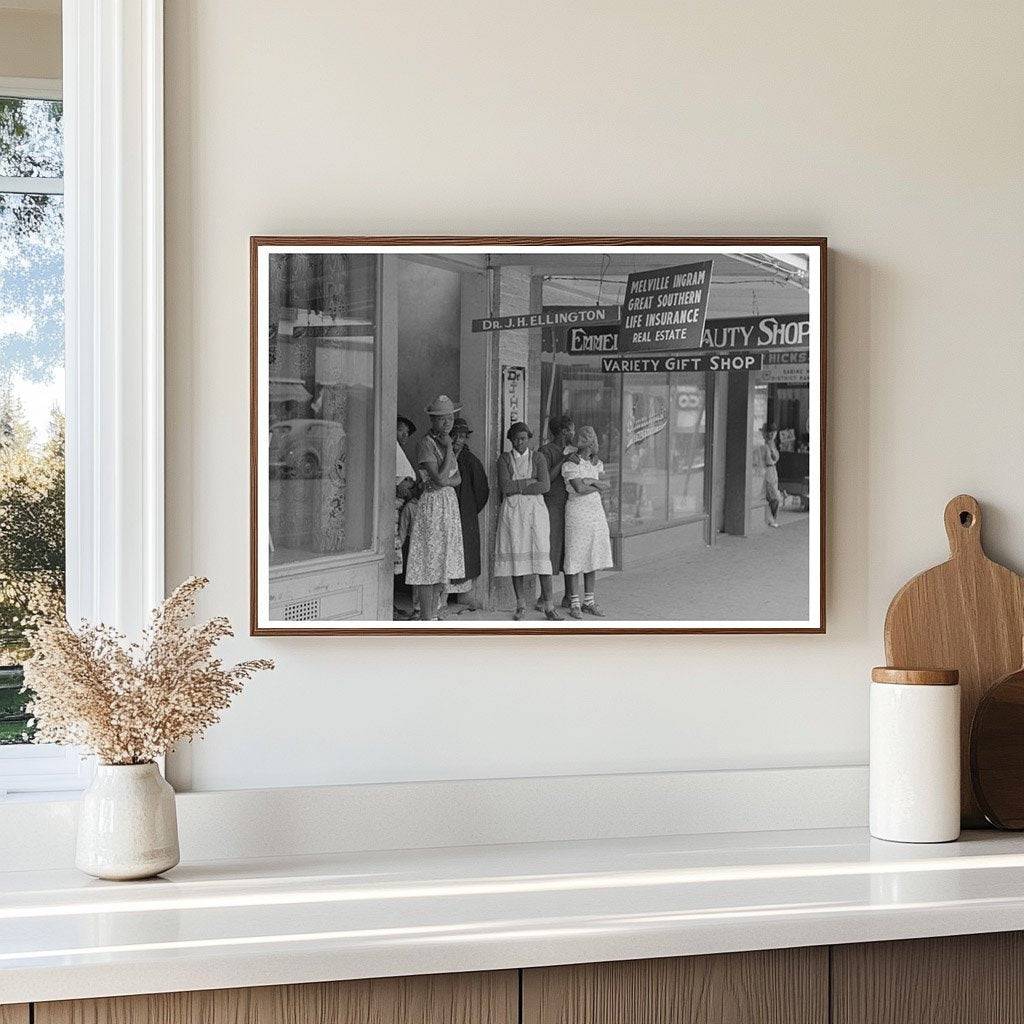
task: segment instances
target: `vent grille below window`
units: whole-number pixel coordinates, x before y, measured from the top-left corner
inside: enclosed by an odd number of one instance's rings
[[[321,619],[321,602],[319,598],[310,598],[288,604],[284,606],[281,618],[287,621],[315,621]]]

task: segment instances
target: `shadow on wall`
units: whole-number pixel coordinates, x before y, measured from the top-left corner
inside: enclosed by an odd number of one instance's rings
[[[846,603],[838,608],[839,582],[835,572],[826,571],[826,596],[829,609],[830,629],[839,620],[850,635],[861,636],[868,632],[881,638],[881,623],[869,623],[870,582],[868,562],[857,554],[868,551],[871,520],[868,511],[872,507],[869,458],[872,434],[871,409],[871,382],[874,340],[872,308],[888,309],[891,304],[884,292],[891,289],[877,267],[830,248],[828,269],[827,404],[824,411],[827,436],[826,486],[827,571],[841,564],[845,569],[842,588]],[[859,329],[841,332],[833,328],[838,324],[859,325]],[[880,605],[884,612],[888,598]]]

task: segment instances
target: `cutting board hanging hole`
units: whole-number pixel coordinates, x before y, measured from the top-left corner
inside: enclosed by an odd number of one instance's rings
[[[977,501],[971,495],[959,495],[949,501],[945,509],[944,518],[951,556],[956,557],[962,554],[977,556],[983,556],[981,541],[981,512]]]

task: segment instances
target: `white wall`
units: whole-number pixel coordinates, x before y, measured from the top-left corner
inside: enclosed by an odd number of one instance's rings
[[[62,73],[60,0],[48,0],[44,3],[29,4],[24,0],[3,0],[0,4],[0,78],[29,78],[60,79]]]
[[[275,657],[279,670],[253,684],[192,756],[193,782],[198,789],[553,773],[858,763],[866,759],[866,679],[881,654],[881,626],[888,598],[909,574],[945,557],[942,506],[955,492],[971,491],[984,502],[989,551],[1019,568],[1024,564],[1024,335],[1024,161],[1024,70],[1019,59],[1023,5],[866,0],[862,3],[516,2],[484,5],[468,0],[283,4],[275,0],[167,0],[168,286],[168,581],[198,570],[214,579],[206,607],[247,622],[247,237],[253,233],[396,233],[827,234],[830,240],[829,630],[825,637],[238,639],[229,653]]]

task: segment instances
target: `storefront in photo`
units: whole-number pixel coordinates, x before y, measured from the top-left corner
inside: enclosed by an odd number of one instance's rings
[[[415,464],[418,444],[431,427],[427,409],[439,395],[450,396],[469,428],[463,440],[484,467],[492,493],[479,515],[479,572],[467,586],[474,604],[485,610],[509,608],[511,588],[491,571],[499,510],[495,468],[512,422],[529,424],[535,448],[549,440],[546,427],[554,416],[595,428],[607,491],[602,496],[617,571],[642,566],[695,547],[714,546],[723,533],[756,541],[765,528],[765,491],[761,429],[768,421],[779,424],[780,476],[793,494],[808,494],[808,286],[800,265],[763,256],[715,255],[700,350],[721,357],[730,368],[614,373],[603,362],[615,345],[628,278],[665,266],[665,254],[565,253],[339,254],[293,255],[270,267],[269,368],[269,605],[273,619],[387,619],[415,614],[413,595],[403,582],[410,533],[395,493],[396,464]]]

